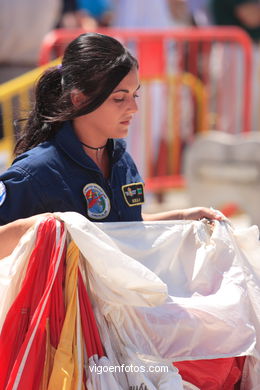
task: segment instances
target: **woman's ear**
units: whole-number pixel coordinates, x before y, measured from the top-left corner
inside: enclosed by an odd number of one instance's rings
[[[84,93],[77,89],[74,89],[71,93],[70,95],[72,103],[75,106],[73,107],[79,108],[83,106],[86,102],[87,101],[87,97],[84,94]]]

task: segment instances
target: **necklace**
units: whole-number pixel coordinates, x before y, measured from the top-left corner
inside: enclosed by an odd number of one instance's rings
[[[105,148],[106,146],[106,144],[100,147],[93,147],[86,144],[80,141],[81,144],[90,149],[94,150],[99,151]]]

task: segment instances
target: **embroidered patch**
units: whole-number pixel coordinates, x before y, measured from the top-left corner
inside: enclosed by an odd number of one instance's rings
[[[3,204],[6,198],[6,188],[3,182],[1,180],[0,183],[0,207]]]
[[[140,183],[132,183],[122,186],[122,191],[126,202],[130,207],[140,205],[144,203],[144,187],[143,183],[139,182]]]
[[[100,220],[98,219],[103,219],[107,217],[109,215],[110,211],[110,201],[107,195],[103,189],[98,185],[94,183],[91,183],[86,185],[83,189],[83,193],[87,202],[87,213],[90,218]]]

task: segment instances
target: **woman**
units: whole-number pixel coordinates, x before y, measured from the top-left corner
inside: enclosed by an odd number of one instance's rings
[[[140,87],[137,60],[114,38],[95,33],[81,35],[69,44],[65,52],[61,67],[52,68],[45,72],[37,84],[35,102],[22,135],[16,145],[15,152],[17,156],[12,166],[0,176],[0,224],[3,225],[9,222],[41,213],[73,211],[80,213],[93,221],[131,221],[169,219],[198,219],[203,218],[222,219],[215,211],[207,208],[194,208],[142,216],[141,207],[144,201],[144,184],[132,159],[125,149],[125,142],[121,139],[127,136],[130,123],[137,110],[138,91]]]
[[[254,42],[259,42],[260,36],[260,5],[258,0],[211,0],[210,4],[213,18],[216,24],[222,26],[236,26],[240,27],[246,31]]]

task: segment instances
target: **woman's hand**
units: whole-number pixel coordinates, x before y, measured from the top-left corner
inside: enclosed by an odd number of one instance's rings
[[[204,218],[211,220],[217,220],[221,221],[222,220],[226,220],[225,216],[224,216],[218,211],[211,208],[203,207],[192,207],[194,208],[189,208],[181,210],[180,211],[181,218],[179,219],[190,220],[200,220]]]
[[[168,220],[200,220],[204,218],[211,220],[227,221],[227,218],[220,212],[211,208],[203,207],[194,207],[190,208],[178,210],[174,210],[153,214],[143,214],[143,221]]]

